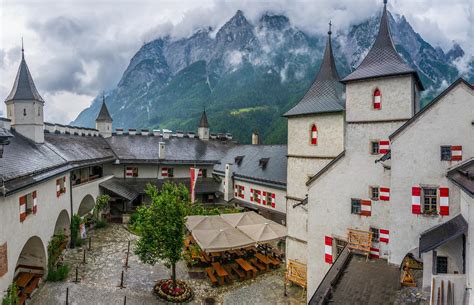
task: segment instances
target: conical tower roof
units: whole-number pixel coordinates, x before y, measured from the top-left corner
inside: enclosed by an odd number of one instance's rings
[[[96,119],[96,121],[100,121],[111,122],[113,121],[111,116],[105,103],[105,99],[103,96],[103,100],[101,108],[99,113]]]
[[[417,71],[410,67],[401,57],[396,50],[390,33],[388,12],[386,6],[386,0],[384,0],[384,7],[380,23],[378,34],[372,47],[359,66],[341,81],[346,82],[379,77],[400,75],[413,74],[422,91],[423,87],[418,75]]]
[[[200,119],[199,126],[200,127],[209,128],[209,125],[206,113],[206,111],[204,110]]]
[[[15,80],[13,87],[10,93],[6,98],[5,102],[17,100],[34,100],[45,103],[43,99],[38,92],[36,88],[33,80],[25,60],[23,47],[22,49],[22,58]]]
[[[343,98],[344,86],[339,80],[332,49],[331,34],[331,27],[328,33],[328,37],[322,62],[318,73],[315,80],[309,89],[297,105],[284,114],[285,117],[300,115],[304,115],[318,113],[338,112],[345,110],[345,102]]]

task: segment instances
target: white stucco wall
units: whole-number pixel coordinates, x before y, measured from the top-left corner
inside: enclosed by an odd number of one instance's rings
[[[446,177],[447,170],[460,162],[458,161],[440,161],[440,145],[462,145],[463,151],[463,160],[474,156],[474,128],[471,123],[474,117],[474,96],[472,90],[460,84],[424,113],[392,141],[391,200],[390,206],[392,223],[390,229],[391,238],[390,251],[390,263],[399,264],[407,252],[417,247],[420,233],[436,225],[443,223],[460,213],[460,191]],[[412,214],[411,205],[411,190],[413,186],[419,186],[420,184],[449,187],[449,216],[428,216]]]
[[[138,178],[154,178],[161,179],[168,178],[161,175],[161,168],[174,168],[174,178],[189,178],[190,176],[189,170],[193,165],[169,165],[147,164],[104,164],[104,175],[112,175],[118,178],[124,178],[124,171],[128,167],[138,167]],[[207,177],[211,177],[213,166],[205,165],[207,166],[197,166],[200,168],[207,169]],[[133,177],[125,177],[127,179],[133,179]]]
[[[474,286],[474,197],[472,197],[465,192],[461,192],[461,206],[462,214],[465,219],[468,223],[468,232],[466,238],[466,280],[467,296],[469,301],[468,305],[474,305],[474,294],[473,290]]]
[[[101,194],[99,186],[100,183],[107,180],[113,178],[112,174],[98,179],[82,184],[74,186],[72,192],[73,208],[74,214],[77,214],[81,203],[84,198],[89,195],[93,197],[95,202],[95,198]]]

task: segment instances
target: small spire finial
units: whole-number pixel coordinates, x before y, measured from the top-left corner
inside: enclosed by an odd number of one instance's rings
[[[23,37],[21,38],[22,44],[22,50],[21,48],[22,53],[22,57],[24,57],[24,48]]]
[[[103,103],[105,103],[105,94],[103,91],[102,95],[103,99]]]
[[[329,24],[329,28],[328,35],[331,35],[332,33],[331,29],[332,27],[332,23],[330,19]]]
[[[387,0],[383,0],[384,5],[386,5],[388,1]]]

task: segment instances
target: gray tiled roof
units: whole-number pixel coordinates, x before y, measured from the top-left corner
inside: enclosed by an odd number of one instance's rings
[[[102,121],[111,122],[113,121],[111,117],[107,107],[104,100],[101,107],[100,111],[96,119],[96,121]]]
[[[469,160],[465,163],[453,169],[448,172],[448,178],[460,187],[468,194],[474,198],[474,158]]]
[[[434,227],[424,232],[420,235],[419,244],[419,248],[420,254],[433,250],[447,242],[456,238],[466,233],[468,228],[468,224],[461,214],[460,214],[448,221]]]
[[[380,23],[378,35],[372,47],[359,66],[351,73],[342,80],[343,82],[387,76],[410,74],[413,74],[421,89],[424,89],[419,78],[417,71],[410,67],[401,57],[396,50],[390,33],[388,15],[385,4]]]
[[[241,178],[247,178],[253,180],[258,180],[262,182],[266,182],[278,184],[285,187],[287,180],[287,145],[239,145],[229,150],[220,163],[214,166],[214,170],[219,173],[224,174],[225,164],[229,163],[233,164],[232,169],[235,176]],[[263,158],[269,158],[267,165],[264,169],[259,166],[259,161]],[[238,156],[243,156],[243,158],[239,165],[235,163],[235,158]]]
[[[36,100],[42,102],[44,102],[43,98],[41,97],[36,88],[29,70],[24,57],[22,54],[22,59],[17,73],[13,87],[10,93],[7,97],[5,101],[18,100]]]
[[[130,135],[114,135],[106,140],[120,160],[125,162],[129,161],[147,162],[158,163],[158,152],[159,142],[165,142],[165,160],[160,160],[161,163],[166,162],[199,163],[216,163],[224,156],[228,149],[234,146],[234,143],[220,140],[215,140],[203,141],[197,138],[174,138],[166,139],[156,136]]]
[[[206,111],[204,110],[200,119],[199,126],[200,127],[210,128],[209,127],[209,125],[206,113]]]
[[[320,69],[315,80],[309,89],[298,103],[283,116],[290,116],[311,114],[316,113],[338,112],[345,110],[345,101],[343,97],[344,91],[344,85],[340,82],[335,63],[332,50],[332,46],[330,32],[329,35]]]

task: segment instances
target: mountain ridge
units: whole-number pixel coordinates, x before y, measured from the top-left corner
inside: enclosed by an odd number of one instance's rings
[[[132,58],[116,88],[106,93],[107,104],[114,120],[114,127],[133,128],[164,128],[176,130],[196,130],[201,110],[206,107],[212,132],[231,132],[239,142],[248,143],[252,132],[259,131],[265,143],[286,143],[286,121],[280,116],[298,101],[310,86],[318,70],[327,37],[322,35],[311,35],[292,25],[290,19],[283,15],[264,13],[254,25],[248,21],[243,12],[239,10],[212,37],[213,29],[204,27],[187,38],[174,39],[168,36],[158,38],[143,45]],[[454,81],[460,73],[457,69],[454,62],[465,54],[462,48],[456,44],[447,52],[431,46],[415,31],[404,17],[390,15],[390,25],[397,50],[409,65],[417,69],[426,88],[425,99],[429,99],[447,83]],[[333,34],[333,45],[339,76],[345,76],[358,65],[370,48],[378,29],[379,16],[374,16],[359,24]],[[90,107],[84,110],[72,124],[92,127],[100,106],[100,99],[96,98]],[[472,71],[467,77],[474,79]]]

